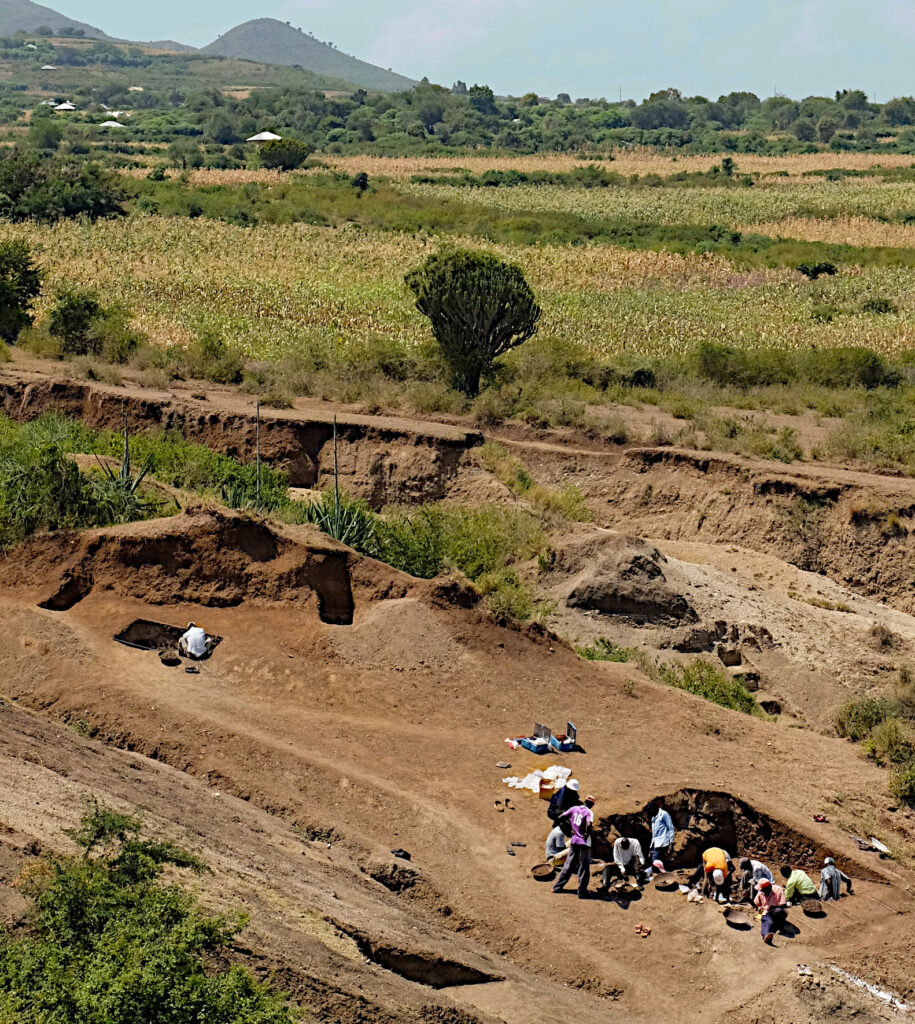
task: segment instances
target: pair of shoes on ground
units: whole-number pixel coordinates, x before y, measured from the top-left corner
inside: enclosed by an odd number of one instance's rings
[[[648,938],[651,933],[651,928],[641,924],[636,925],[634,930],[636,934],[643,938]]]

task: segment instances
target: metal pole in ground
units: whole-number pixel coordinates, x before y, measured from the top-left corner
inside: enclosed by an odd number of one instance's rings
[[[338,465],[338,444],[337,417],[335,413],[333,427],[334,461],[334,499],[335,503],[334,507],[335,529],[339,538],[340,508],[339,488]]]
[[[256,505],[259,510],[261,501],[261,460],[260,437],[260,403],[258,400],[256,406]]]

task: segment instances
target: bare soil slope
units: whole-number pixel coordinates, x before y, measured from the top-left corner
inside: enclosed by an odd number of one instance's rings
[[[149,809],[164,830],[196,831],[197,845],[216,859],[229,896],[243,892],[255,917],[251,949],[283,962],[329,1020],[464,1020],[459,1014],[524,1023],[573,1015],[582,1021],[759,1020],[834,1019],[837,1003],[863,1020],[880,1020],[882,1011],[818,966],[825,987],[780,998],[799,961],[867,974],[909,999],[913,994],[912,873],[902,865],[858,853],[847,830],[869,827],[900,851],[915,833],[912,814],[887,808],[885,774],[838,740],[742,716],[648,681],[628,666],[589,664],[544,631],[506,629],[493,622],[460,588],[417,583],[304,531],[273,530],[235,514],[201,512],[159,523],[38,540],[1,562],[3,695],[18,708],[0,712],[9,855],[24,855],[31,839],[58,846],[61,824],[78,816],[75,791],[87,786]],[[860,893],[815,923],[795,914],[800,933],[770,949],[754,934],[733,934],[712,904],[697,906],[652,889],[631,904],[554,895],[529,877],[547,830],[544,803],[503,787],[503,757],[516,775],[553,761],[566,762],[594,795],[604,829],[636,813],[659,793],[704,808],[703,841],[753,841],[762,855],[791,857],[811,868],[829,850],[856,876]],[[161,665],[156,655],[115,645],[111,635],[141,615],[179,624],[192,618],[226,639],[195,676]],[[575,720],[586,752],[544,759],[505,747],[503,738],[529,730],[535,719],[558,727]],[[319,586],[330,562],[353,594],[352,625],[322,621]],[[75,578],[89,582],[65,609],[39,608]],[[331,842],[330,852],[293,841],[292,823],[304,834]],[[48,728],[54,719],[94,735],[94,743]],[[647,941],[632,932],[639,921],[654,929]],[[396,847],[412,853],[409,864],[390,857]],[[735,816],[758,824],[740,833]],[[834,821],[814,824],[818,811]]]

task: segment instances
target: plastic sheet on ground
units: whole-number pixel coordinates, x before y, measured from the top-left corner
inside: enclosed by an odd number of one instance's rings
[[[529,790],[535,794],[539,794],[541,781],[545,780],[564,784],[572,774],[572,769],[559,765],[553,765],[543,770],[538,769],[530,773],[525,777],[511,776],[503,778],[503,783],[514,789],[521,790]]]

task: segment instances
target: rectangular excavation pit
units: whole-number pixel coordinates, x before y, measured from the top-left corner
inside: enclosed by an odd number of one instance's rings
[[[156,651],[165,648],[176,648],[187,627],[174,626],[145,619],[136,619],[112,638],[114,641],[134,649],[148,651]],[[224,638],[207,633],[212,642],[212,649],[216,648]]]

